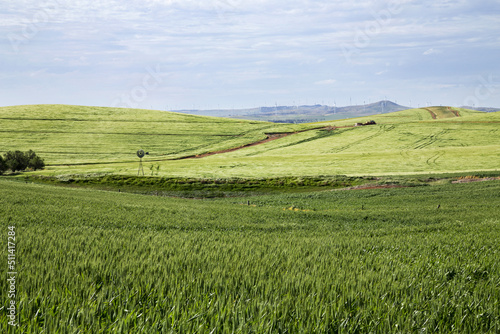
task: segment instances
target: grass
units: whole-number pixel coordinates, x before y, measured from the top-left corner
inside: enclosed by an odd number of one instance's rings
[[[500,181],[465,184],[446,184],[424,187],[278,194],[247,198],[235,198],[194,200],[58,187],[0,179],[0,200],[1,230],[7,233],[7,225],[16,225],[18,269],[18,310],[19,332],[73,333],[78,332],[106,333],[110,332],[257,333],[416,332],[498,332],[500,328],[500,275],[498,257]],[[0,299],[5,310],[7,281],[0,280]],[[1,332],[8,333],[6,312],[0,312]],[[0,262],[6,263],[6,246],[2,247]]]
[[[221,178],[235,177],[254,178],[330,175],[399,175],[454,172],[497,171],[500,159],[500,140],[498,135],[499,113],[487,113],[455,108],[437,107],[410,110],[361,118],[300,125],[266,123],[197,116],[159,111],[52,105],[1,107],[2,129],[0,133],[1,150],[19,149],[23,150],[32,149],[46,159],[48,166],[43,174],[51,176],[94,173],[110,173],[124,175],[137,175],[138,161],[135,153],[140,147],[151,153],[143,159],[146,172],[151,168],[162,177]],[[242,146],[266,138],[266,133],[281,132],[293,132],[310,129],[290,136],[240,150],[198,159],[176,160],[172,159]],[[356,122],[364,123],[372,118],[378,125],[351,127]],[[313,130],[319,127],[333,127],[333,130]],[[433,119],[429,110],[438,118]]]
[[[172,158],[202,153],[207,151],[230,148],[265,138],[264,132],[271,132],[280,127],[269,123],[244,121],[210,117],[195,116],[168,112],[133,109],[86,107],[59,105],[38,105],[32,106],[0,107],[0,117],[2,124],[0,135],[3,150],[18,149],[28,146],[47,159],[52,165],[65,164],[100,163],[136,161],[135,153],[140,147],[150,152],[150,159]],[[283,126],[284,130],[291,126]]]
[[[105,190],[162,196],[169,196],[195,198],[229,197],[240,196],[251,196],[272,193],[314,191],[327,189],[351,187],[373,182],[374,178],[349,177],[345,176],[291,177],[285,177],[254,179],[232,178],[224,179],[171,178],[152,176],[124,176],[108,174],[94,174],[82,175],[78,174],[58,177],[42,176],[33,175],[21,177],[27,182],[31,182],[72,187],[82,187],[100,190]],[[421,180],[418,185],[425,184]]]
[[[500,275],[498,259],[500,181],[453,184],[451,180],[498,176],[500,113],[483,113],[460,109],[432,107],[362,118],[301,125],[287,125],[213,118],[157,111],[54,105],[1,107],[0,151],[33,149],[49,163],[47,170],[0,177],[0,229],[6,237],[10,226],[16,226],[17,311],[20,333],[406,333],[435,332],[468,333],[500,331]],[[288,136],[244,149],[197,159],[173,160],[181,157],[237,147],[261,140],[272,132],[298,132]],[[13,334],[15,330],[7,325],[8,282],[0,279],[0,332]],[[139,147],[152,153],[144,159],[145,176],[137,176]],[[361,186],[399,186],[394,188],[343,190],[338,188]],[[378,124],[352,128],[352,124],[373,119]],[[7,264],[7,244],[3,244],[0,263]]]

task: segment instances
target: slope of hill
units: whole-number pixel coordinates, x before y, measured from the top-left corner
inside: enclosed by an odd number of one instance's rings
[[[144,158],[144,166],[160,176],[202,177],[267,177],[271,176],[360,175],[403,174],[487,171],[500,169],[500,138],[499,133],[500,113],[487,113],[457,108],[435,107],[409,110],[367,117],[310,124],[291,125],[196,116],[161,111],[44,105],[0,108],[2,127],[0,134],[1,152],[14,149],[24,150],[32,149],[45,158],[48,166],[42,173],[59,174],[105,172],[136,175],[139,161],[135,154],[139,147],[151,153]],[[377,124],[355,127],[353,123],[364,123],[373,119]],[[181,159],[201,155],[201,159]],[[221,153],[203,155],[212,152]]]
[[[316,123],[333,127],[328,130],[314,130],[283,138],[272,142],[227,154],[222,157],[211,157],[203,163],[224,164],[229,168],[228,173],[251,165],[254,170],[264,170],[268,173],[277,173],[291,176],[298,172],[308,175],[335,174],[362,175],[400,174],[465,171],[498,170],[500,163],[500,138],[499,133],[500,113],[487,114],[459,109],[455,109],[461,117],[448,118],[449,114],[442,108],[415,109],[383,115],[334,122]],[[377,124],[368,126],[352,127],[353,122],[365,122],[373,118]],[[433,114],[438,115],[434,120]]]
[[[0,153],[16,149],[23,150],[32,149],[46,158],[48,164],[72,164],[135,161],[137,149],[143,148],[150,153],[150,158],[166,156],[172,158],[201,153],[211,150],[230,148],[266,138],[264,131],[272,132],[277,128],[290,131],[290,126],[283,126],[266,123],[197,116],[169,112],[134,109],[91,107],[60,105],[31,105],[31,106],[0,107],[0,119],[2,126],[0,130]]]

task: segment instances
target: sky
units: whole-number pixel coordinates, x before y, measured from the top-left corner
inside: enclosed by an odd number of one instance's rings
[[[412,0],[373,1],[303,0],[62,0],[0,0],[0,106],[35,104],[63,104],[167,110],[248,108],[261,106],[322,104],[342,106],[369,103],[387,99],[411,108],[433,105],[500,107],[500,0]]]

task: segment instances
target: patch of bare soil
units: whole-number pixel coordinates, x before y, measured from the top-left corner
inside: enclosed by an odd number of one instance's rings
[[[239,150],[245,148],[262,144],[275,140],[288,136],[308,131],[315,130],[328,130],[330,131],[335,129],[335,127],[328,126],[326,127],[313,128],[295,132],[273,133],[266,133],[267,138],[262,140],[244,145],[237,147],[224,150],[216,151],[209,152],[201,154],[182,157],[173,160],[195,159],[202,158],[210,156],[217,154],[227,153]]]
[[[500,180],[500,177],[488,177],[486,178],[465,178],[453,181],[450,183],[463,183],[478,182],[491,181]]]
[[[437,119],[437,115],[431,110],[428,108],[422,108],[426,110],[430,113],[430,114],[432,118],[433,119]]]

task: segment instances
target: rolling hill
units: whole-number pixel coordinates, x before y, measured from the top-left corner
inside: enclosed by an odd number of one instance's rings
[[[500,114],[445,107],[414,109],[369,117],[298,125],[224,119],[158,111],[55,105],[0,107],[0,151],[33,149],[49,163],[46,170],[0,178],[0,225],[5,234],[5,251],[0,254],[0,262],[8,264],[8,278],[0,281],[6,312],[0,312],[0,332],[47,333],[77,332],[88,333],[111,332],[245,333],[426,332],[489,333],[500,329],[500,269],[498,261],[500,174]],[[151,153],[144,158],[144,167],[160,177],[137,176],[139,147]],[[14,317],[19,327],[9,326]]]
[[[191,115],[161,111],[57,105],[0,107],[0,118],[2,125],[0,132],[0,153],[13,149],[25,150],[32,149],[45,159],[48,166],[42,173],[53,175],[104,172],[120,174],[136,174],[139,160],[134,153],[141,148],[150,153],[144,160],[145,169],[154,167],[159,176],[206,177],[214,178],[227,177],[311,176],[318,175],[375,175],[489,171],[500,169],[500,138],[499,133],[500,113],[488,113],[457,108],[439,107],[406,110],[392,113],[352,119],[303,124],[280,124]],[[377,124],[355,127],[353,123],[364,123],[373,119]]]

